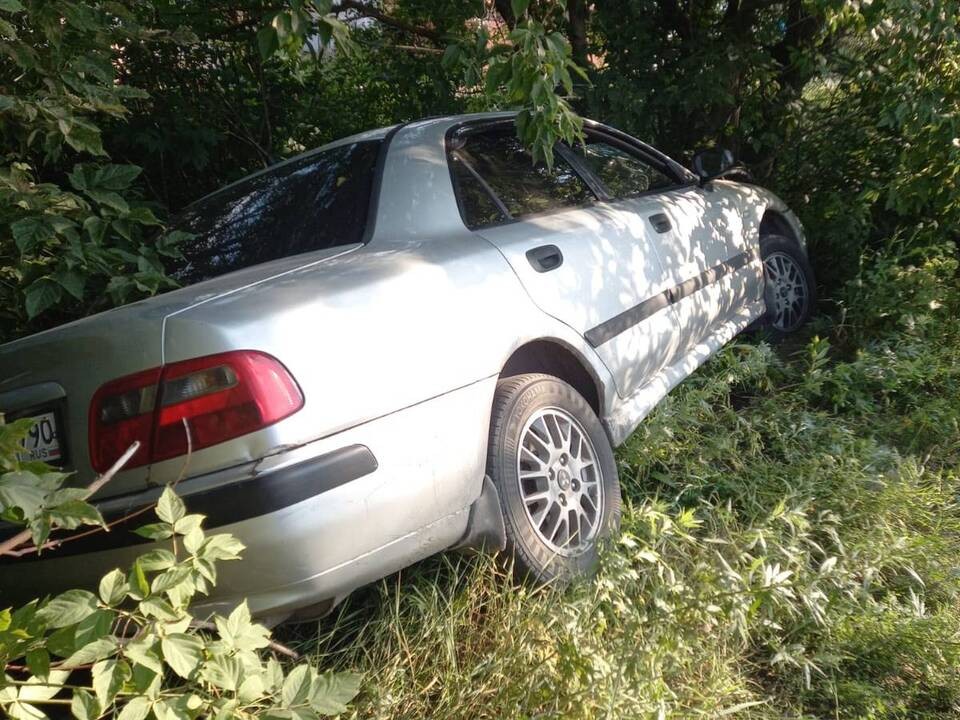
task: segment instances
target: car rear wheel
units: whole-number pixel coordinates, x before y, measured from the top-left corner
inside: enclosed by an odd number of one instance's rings
[[[765,285],[764,295],[767,308],[766,325],[777,333],[786,334],[796,331],[807,321],[812,313],[816,299],[816,291],[814,273],[805,253],[797,243],[789,238],[777,235],[768,235],[760,238],[761,257],[764,265]]]
[[[599,543],[618,527],[621,501],[616,464],[610,443],[593,409],[573,387],[555,377],[539,374],[525,374],[499,380],[494,402],[487,465],[488,473],[498,490],[505,526],[508,551],[514,557],[514,568],[519,576],[541,582],[564,583],[592,573],[596,566]]]

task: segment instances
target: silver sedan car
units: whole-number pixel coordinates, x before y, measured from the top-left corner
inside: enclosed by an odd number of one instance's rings
[[[241,180],[189,206],[176,226],[193,234],[174,273],[182,288],[0,346],[0,412],[38,420],[23,453],[74,470],[80,483],[107,469],[135,439],[142,448],[96,499],[107,521],[154,503],[163,487],[184,475],[177,488],[191,511],[206,515],[206,528],[233,533],[247,545],[244,561],[226,564],[204,609],[223,610],[245,597],[260,617],[318,615],[356,588],[449,547],[478,546],[508,550],[521,574],[559,583],[591,571],[600,541],[618,525],[620,494],[613,451],[668,392],[734,336],[759,320],[776,332],[794,331],[812,311],[814,285],[801,225],[781,200],[761,187],[687,169],[649,146],[608,126],[587,121],[585,144],[557,147],[555,167],[535,166],[517,139],[512,113],[426,119],[345,138]],[[69,586],[86,586],[150,548],[149,542],[131,532],[143,517],[43,555],[0,563],[0,604]]]

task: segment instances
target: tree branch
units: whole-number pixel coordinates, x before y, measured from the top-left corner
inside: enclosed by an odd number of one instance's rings
[[[299,660],[301,656],[298,652],[278,642],[271,639],[268,643],[267,647],[272,650],[288,657],[294,660]],[[215,624],[211,622],[196,619],[191,621],[190,626],[197,629],[216,632],[217,628]]]
[[[375,7],[359,0],[338,0],[337,4],[332,8],[332,12],[337,13],[352,10],[362,17],[370,18],[406,33],[426,38],[439,45],[445,44],[442,35],[434,29],[412,24],[400,19],[387,15]]]
[[[140,441],[135,441],[111,467],[87,486],[83,500],[88,499],[110,481],[115,476],[140,448]],[[31,530],[26,529],[0,543],[0,556],[13,555],[17,547],[31,540]]]

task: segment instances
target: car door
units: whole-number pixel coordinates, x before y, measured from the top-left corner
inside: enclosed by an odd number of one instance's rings
[[[502,252],[531,297],[542,310],[570,326],[587,339],[614,376],[619,394],[627,396],[654,376],[676,352],[677,330],[675,315],[669,307],[664,269],[651,242],[652,227],[641,215],[598,201],[594,190],[571,164],[567,153],[557,154],[553,171],[534,164],[517,139],[513,125],[473,130],[469,126],[452,138],[450,145],[450,165],[465,223]]]
[[[624,209],[646,218],[654,230],[651,240],[664,270],[664,277],[679,328],[676,356],[681,357],[714,332],[758,292],[759,273],[745,243],[742,221],[735,198],[719,184],[698,185],[691,176],[680,176],[671,161],[637,142],[599,129],[588,131],[585,144],[574,149],[578,158],[601,183],[601,192]]]
[[[683,350],[688,350],[714,333],[747,304],[762,293],[762,274],[759,260],[747,244],[737,198],[720,183],[709,183],[704,186],[694,184],[665,193],[664,200],[674,230],[661,236],[658,249],[671,280],[676,283],[675,306],[685,339]]]

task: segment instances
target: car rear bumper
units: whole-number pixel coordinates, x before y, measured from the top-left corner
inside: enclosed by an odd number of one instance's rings
[[[481,490],[491,383],[483,381],[340,433],[302,446],[281,449],[254,462],[184,480],[176,486],[189,511],[204,514],[207,533],[228,532],[238,537],[246,547],[241,560],[219,563],[217,587],[210,598],[198,598],[194,613],[224,612],[246,597],[253,613],[273,616],[326,600],[340,598],[352,590],[454,544],[465,532],[469,508]],[[148,510],[106,532],[68,542],[41,557],[5,558],[0,564],[0,607],[71,587],[95,587],[101,576],[115,567],[124,568],[155,545],[132,533],[133,529],[156,520]],[[153,505],[162,488],[153,489],[105,501],[98,505],[108,522]]]

